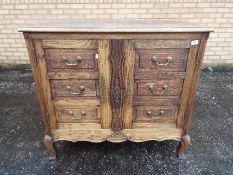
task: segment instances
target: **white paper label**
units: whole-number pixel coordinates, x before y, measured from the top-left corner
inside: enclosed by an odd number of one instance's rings
[[[95,58],[98,59],[98,53],[96,53]]]
[[[191,40],[191,45],[198,45],[199,41],[197,40],[193,40],[192,42]]]

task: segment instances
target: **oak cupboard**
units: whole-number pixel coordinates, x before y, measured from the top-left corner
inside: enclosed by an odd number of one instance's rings
[[[208,36],[212,29],[195,24],[180,23],[152,20],[74,20],[58,21],[54,20],[34,25],[28,25],[19,29],[24,34],[32,67],[38,97],[40,104],[42,118],[45,130],[44,144],[54,157],[57,153],[53,142],[60,140],[65,140],[74,142],[81,141],[100,142],[104,141],[121,142],[128,140],[136,142],[151,140],[163,141],[169,139],[181,141],[177,155],[182,156],[186,148],[190,143],[190,137],[188,131],[200,73],[200,69]]]

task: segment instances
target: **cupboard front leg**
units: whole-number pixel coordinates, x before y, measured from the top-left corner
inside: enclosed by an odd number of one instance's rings
[[[189,135],[187,133],[185,136],[184,134],[181,138],[181,139],[178,149],[178,157],[180,158],[184,157],[185,151],[190,144],[191,143],[191,139]]]
[[[53,142],[53,140],[51,136],[47,135],[45,135],[44,138],[43,143],[47,149],[50,153],[53,158],[56,158],[57,156],[57,150]]]

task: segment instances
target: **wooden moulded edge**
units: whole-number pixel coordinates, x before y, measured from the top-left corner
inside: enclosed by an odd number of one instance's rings
[[[139,39],[146,40],[150,40],[157,39],[161,40],[176,39],[178,40],[187,39],[191,40],[196,39],[201,39],[201,33],[203,32],[196,32],[198,33],[192,32],[185,32],[187,33],[177,32],[148,32],[143,33],[137,32],[133,32],[129,33],[123,32],[97,32],[99,33],[92,32],[94,33],[88,32],[69,32],[71,33],[63,32],[24,32],[25,35],[30,34],[32,38],[36,39],[49,40],[100,40],[114,40],[112,39],[121,40],[127,39],[134,40],[134,39],[141,40]]]
[[[183,33],[190,32],[212,32],[215,30],[212,28],[207,27],[203,28],[174,28],[176,29],[168,28],[139,28],[133,29],[135,28],[128,29],[120,28],[122,29],[113,28],[115,29],[107,28],[100,29],[82,28],[60,28],[50,27],[46,28],[32,27],[20,27],[19,29],[18,27],[18,32],[47,32],[45,33],[54,32],[59,32],[70,33],[74,32],[85,33],[104,33],[102,32],[111,33],[117,33],[121,32],[128,33],[135,33],[133,32],[143,33],[148,32],[146,33],[153,32],[160,33],[164,32],[168,33],[177,32],[185,32]]]
[[[161,20],[153,19],[84,19],[74,20],[68,19],[66,20],[45,20],[29,21],[18,29],[18,31],[25,32],[25,31],[36,32],[97,32],[95,33],[102,32],[127,32],[125,33],[134,32],[172,32],[176,31],[185,32],[189,31],[196,32],[208,32],[214,30],[210,27],[198,24],[176,21],[172,21],[159,19]]]
[[[182,131],[182,129],[176,128],[156,128],[152,129],[147,128],[149,129],[124,129],[120,131],[113,131],[110,129],[96,129],[92,130],[86,129],[56,129],[52,130],[52,134],[54,141],[64,140],[73,142],[82,141],[97,142],[95,143],[106,141],[117,143],[123,142],[127,140],[135,142],[141,142],[153,140],[159,141],[168,140],[175,140],[179,141],[181,137]]]

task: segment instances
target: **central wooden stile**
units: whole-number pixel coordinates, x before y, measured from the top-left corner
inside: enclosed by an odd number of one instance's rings
[[[123,46],[123,42],[120,40],[112,40],[111,43],[111,53],[110,57],[111,71],[111,88],[110,86],[111,91],[110,96],[111,96],[112,116],[112,124],[111,126],[114,131],[117,131],[123,129],[122,118],[123,94],[123,81],[122,77],[123,73],[123,65],[125,57],[123,57],[122,46]]]
[[[99,49],[99,75],[100,91],[102,124],[102,128],[110,128],[115,131],[121,130],[125,128],[132,128],[133,112],[133,105],[134,83],[134,76],[133,78],[134,71],[134,67],[135,53],[132,42],[127,40],[103,40],[99,42],[98,51]]]

